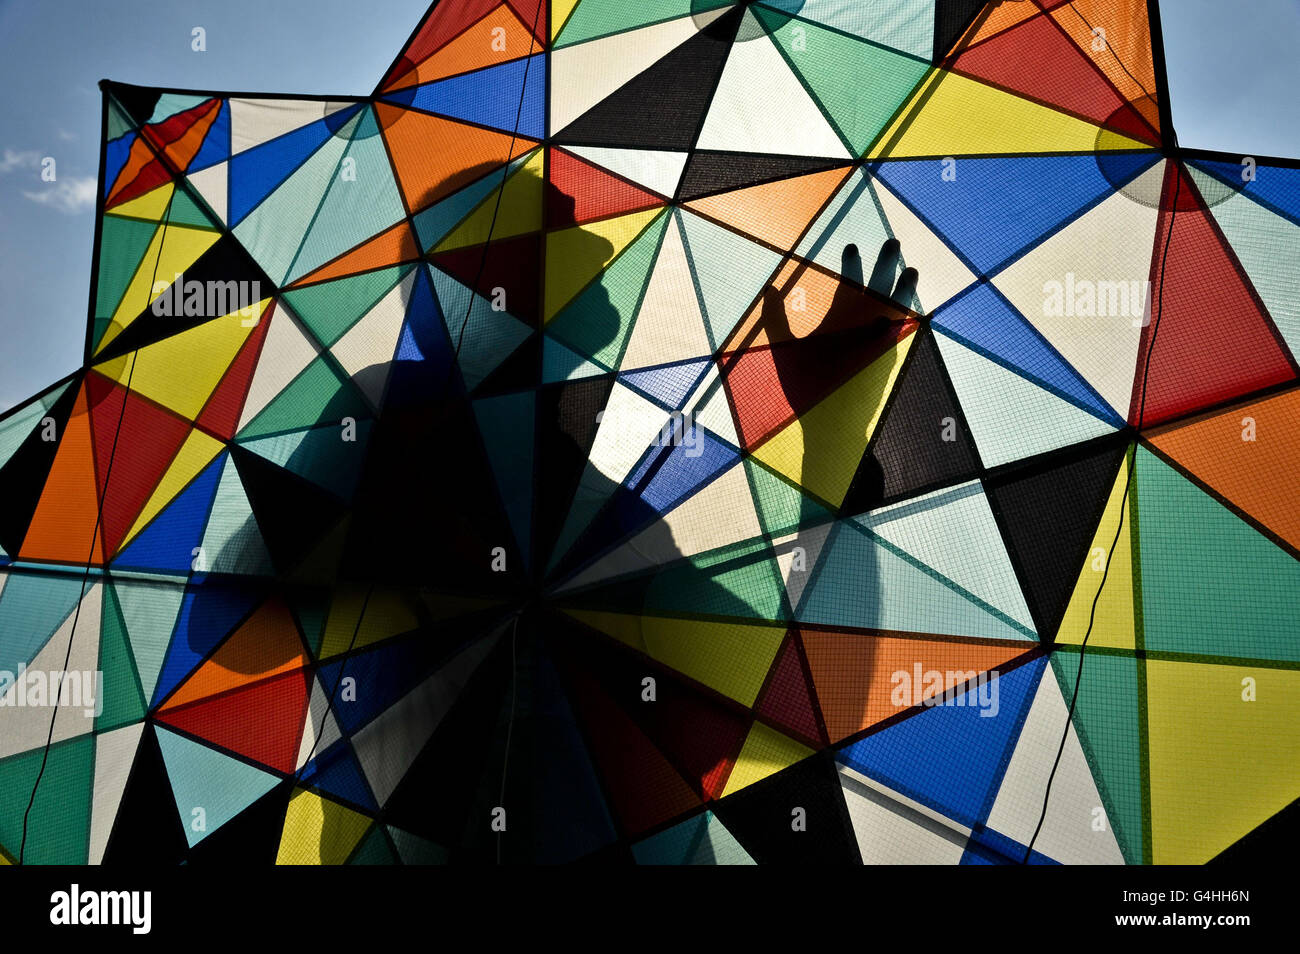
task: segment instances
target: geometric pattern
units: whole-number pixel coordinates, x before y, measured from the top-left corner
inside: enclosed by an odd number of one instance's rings
[[[433,5],[372,95],[345,99],[182,91],[105,83],[95,250],[83,368],[1,417],[0,421],[0,857],[18,863],[845,863],[1200,863],[1267,849],[1252,831],[1294,823],[1300,787],[1300,524],[1293,504],[1300,489],[1300,162],[1179,148],[1170,121],[1157,7],[1138,0],[839,3],[820,0],[443,0]],[[50,705],[61,671],[100,674],[90,705]]]

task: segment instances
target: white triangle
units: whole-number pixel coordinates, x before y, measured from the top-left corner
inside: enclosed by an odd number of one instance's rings
[[[231,98],[230,102],[231,152],[234,155],[319,120],[353,104],[349,102],[323,102],[315,100],[262,99]]]
[[[406,278],[392,289],[332,346],[331,352],[368,400],[373,408],[378,408],[382,401],[391,366],[405,321],[407,308],[416,274],[413,270]]]
[[[772,544],[785,584],[789,603],[792,609],[797,611],[806,586],[810,580],[834,522],[829,522],[801,529],[796,533],[776,539]],[[800,569],[795,569],[795,559],[801,552]]]
[[[852,158],[845,145],[751,12],[746,11],[741,31],[758,34],[754,40],[733,44],[697,144],[700,149],[823,157]]]
[[[1038,824],[1047,787],[1067,723],[1068,709],[1050,665],[1044,672],[989,817],[986,826],[1027,846]],[[1034,847],[1035,851],[1064,864],[1125,864],[1074,728],[1071,724],[1052,785],[1046,815]]]
[[[685,406],[691,408],[696,423],[735,447],[740,447],[741,443],[735,427],[735,421],[725,388],[719,382],[720,375],[716,361],[710,366]]]
[[[564,586],[563,590],[585,586],[606,579],[649,570],[681,558],[758,537],[762,532],[753,504],[744,467],[737,464],[624,544]]]
[[[226,221],[228,206],[228,162],[222,162],[187,176],[189,180],[223,225]]]
[[[873,189],[888,222],[894,238],[899,239],[901,259],[906,267],[916,268],[918,274],[917,293],[923,313],[930,313],[975,281],[975,277],[946,244],[883,185],[873,182]]]
[[[655,366],[710,355],[712,351],[704,325],[693,280],[676,217],[669,224],[620,367],[623,371]]]
[[[549,56],[551,79],[551,128],[559,132],[674,49],[696,35],[701,27],[691,15],[636,30],[617,34],[574,45],[554,49]],[[700,16],[701,20],[711,21],[725,11],[717,10]]]
[[[46,746],[47,738],[53,744],[90,733],[94,730],[96,701],[105,688],[96,676],[98,671],[103,585],[96,582],[81,600],[79,616],[75,609],[27,665],[22,676],[9,683],[0,700],[4,729],[0,734],[0,759]],[[65,704],[52,705],[51,701],[58,701],[63,690],[60,681],[65,672],[69,680]],[[32,692],[38,682],[42,685],[43,703],[32,696]]]
[[[329,749],[342,735],[334,715],[334,709],[338,706],[342,687],[336,687],[334,697],[334,705],[330,707],[328,698],[318,678],[313,681],[312,691],[302,733],[299,752],[295,764],[295,770],[301,770],[307,763],[309,757],[314,758]]]
[[[869,865],[955,865],[961,863],[970,831],[953,827],[954,823],[869,778],[841,765],[839,769],[842,791],[863,863]]]
[[[688,157],[686,152],[640,150],[634,148],[576,147],[564,147],[569,151],[592,163],[668,198],[674,196]]]
[[[989,467],[1029,457],[1115,431],[1114,427],[958,343],[940,332],[935,338],[973,435],[984,467]]]
[[[991,281],[1017,309],[1097,391],[1120,417],[1127,417],[1135,373],[1154,244],[1158,210],[1128,197],[1129,188],[1140,194],[1158,194],[1165,164],[1161,161],[1123,192],[1118,192],[1002,270]],[[1073,306],[1085,287],[1093,291],[1094,301],[1109,313],[1113,296],[1122,314],[1077,315]],[[1061,297],[1051,302],[1053,283]],[[1130,307],[1123,309],[1120,293]]]
[[[96,736],[93,790],[87,864],[101,865],[144,727],[144,721]]]
[[[242,429],[254,418],[318,356],[319,349],[310,336],[300,329],[285,302],[279,299],[272,317],[237,429]]]

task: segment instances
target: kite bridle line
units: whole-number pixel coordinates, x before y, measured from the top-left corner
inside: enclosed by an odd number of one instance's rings
[[[102,523],[104,504],[109,488],[118,442],[131,392],[131,386],[140,348],[132,350],[130,365],[123,391],[122,406],[119,412],[104,478],[102,491],[97,496],[96,519],[89,553],[83,573],[79,598],[72,619],[62,671],[67,673],[78,624]],[[18,863],[23,865],[30,817],[47,764],[59,709],[57,702],[52,707],[52,714],[39,768],[24,815]],[[162,222],[157,255],[146,295],[149,299],[143,307],[148,308],[154,296],[154,288],[165,244],[172,206],[179,184],[173,179],[173,188],[168,198]],[[90,422],[89,373],[81,380],[87,403],[86,414],[88,427]],[[105,584],[108,580],[107,565],[109,556],[105,553]],[[141,131],[140,138],[147,141],[147,137]],[[155,150],[151,149],[156,158],[161,158]],[[71,423],[71,415],[64,429]]]
[[[1136,470],[1138,439],[1143,425],[1149,373],[1163,310],[1162,299],[1167,257],[1172,238],[1181,187],[1182,169],[1177,159],[1172,157],[1167,160],[1174,175],[1174,186],[1155,297],[1156,314],[1148,342],[1143,371],[1137,420],[1133,441],[1131,462],[1126,448],[1124,460],[1127,471],[1124,489],[1120,502],[1117,528],[1106,558],[1103,574],[1090,608],[1089,622],[1079,649],[1079,659],[1074,688],[1064,729],[1047,783],[1040,816],[1021,863],[1026,865],[1032,856],[1033,847],[1045,821],[1052,787],[1072,727],[1081,685],[1086,648],[1094,626],[1097,606],[1106,583],[1111,562],[1124,530],[1129,498]],[[1165,192],[1162,183],[1161,196]]]
[[[537,0],[515,119],[505,162],[502,168],[502,181],[497,193],[479,265],[467,301],[465,313],[441,388],[440,401],[446,398],[450,386],[481,281],[510,172],[522,117],[522,111],[526,96],[528,79],[536,45],[536,33],[544,2]],[[323,734],[348,662],[354,650],[367,609],[376,587],[376,581],[372,579],[368,585],[352,635],[340,661],[338,675],[327,698],[327,704],[307,755],[292,777],[296,786],[300,781],[302,772],[312,761]],[[515,613],[511,634],[512,672],[512,694],[510,715],[508,721],[500,801],[504,801],[510,742],[515,714],[515,649],[519,614]],[[500,862],[501,842],[497,840],[497,857]]]
[[[1079,658],[1074,687],[1066,721],[1045,789],[1039,819],[1021,860],[1021,865],[1031,861],[1033,848],[1045,822],[1052,788],[1072,727],[1080,692],[1087,645],[1095,625],[1096,609],[1105,586],[1113,557],[1123,533],[1129,498],[1136,470],[1138,442],[1145,415],[1145,406],[1151,361],[1163,312],[1163,288],[1169,248],[1171,243],[1181,189],[1182,169],[1178,159],[1177,137],[1170,121],[1166,120],[1163,136],[1173,148],[1168,150],[1166,158],[1174,172],[1174,187],[1154,299],[1156,313],[1147,347],[1142,374],[1137,423],[1134,428],[1131,462],[1127,447],[1123,460],[1127,470],[1115,535],[1108,551],[1102,576],[1090,607],[1089,622],[1079,648]],[[1108,42],[1106,47],[1123,70],[1148,97],[1153,97],[1131,73]],[[1068,5],[1088,28],[1095,33],[1095,29],[1075,7],[1074,0],[1069,0]],[[1161,183],[1160,195],[1162,201],[1166,187]],[[1164,98],[1168,97],[1167,81],[1164,85]],[[1159,21],[1154,11],[1149,16]],[[1149,9],[1158,10],[1153,2]]]

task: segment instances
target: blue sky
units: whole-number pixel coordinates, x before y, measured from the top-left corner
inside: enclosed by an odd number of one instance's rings
[[[429,0],[8,0],[0,0],[0,297],[0,409],[19,402],[80,365],[93,235],[100,110],[99,79],[193,88],[355,95],[369,93],[421,16]],[[1300,36],[1300,0],[1163,0],[1163,14],[1174,121],[1182,144],[1265,155],[1300,155],[1300,64],[1295,59]],[[39,179],[39,160],[47,155],[57,160],[58,185],[51,189]],[[207,53],[191,51],[191,30],[198,25],[206,30]]]

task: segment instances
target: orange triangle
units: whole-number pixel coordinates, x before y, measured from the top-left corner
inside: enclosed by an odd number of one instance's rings
[[[72,413],[63,431],[62,438],[39,501],[20,550],[22,559],[85,564],[88,558],[95,564],[103,563],[102,538],[95,530],[98,520],[98,504],[94,449],[87,399],[86,387],[83,382]]]
[[[527,28],[507,5],[503,4],[478,21],[393,83],[386,91],[409,87],[525,57],[531,48],[534,53],[541,51]]]
[[[159,711],[166,711],[238,689],[303,668],[309,661],[290,611],[280,600],[272,599],[263,605],[222,644],[166,701]]]
[[[293,283],[294,288],[407,262],[419,260],[421,256],[415,237],[407,221],[403,220],[356,248],[327,263]]]
[[[915,707],[918,696],[911,693],[918,666],[923,678],[914,691],[922,698],[938,695],[925,689],[925,674],[936,670],[943,674],[945,691],[967,679],[951,677],[955,674],[983,673],[1013,660],[1032,648],[1029,644],[989,640],[963,641],[888,636],[865,632],[803,631],[802,636],[815,690],[832,744]]]
[[[413,212],[420,211],[537,146],[534,141],[414,111],[384,103],[377,103],[376,109],[407,206]],[[436,143],[456,143],[456,149],[432,148]]]
[[[807,175],[789,178],[703,198],[687,203],[687,207],[724,224],[732,226],[781,250],[791,249],[834,191],[852,171],[852,167],[844,166]],[[772,215],[774,209],[780,209],[780,215]]]
[[[1222,496],[1296,548],[1300,548],[1300,473],[1295,464],[1300,458],[1300,434],[1295,425],[1300,419],[1300,390],[1293,390],[1259,401],[1190,420],[1149,434],[1150,443]]]

